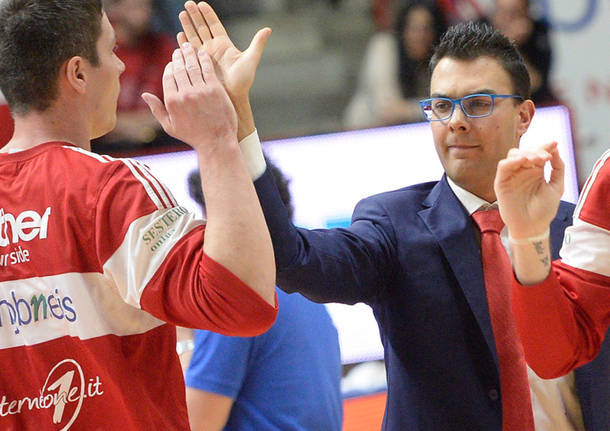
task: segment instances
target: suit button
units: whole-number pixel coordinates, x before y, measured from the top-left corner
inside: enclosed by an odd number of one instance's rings
[[[496,389],[492,389],[488,391],[488,395],[491,400],[493,401],[497,401],[499,398],[499,393]]]

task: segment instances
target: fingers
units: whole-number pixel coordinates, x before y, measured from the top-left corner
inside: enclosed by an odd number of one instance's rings
[[[172,72],[176,86],[179,91],[186,88],[191,85],[191,83],[186,70],[186,66],[184,60],[182,52],[180,49],[176,49],[173,54],[171,63],[172,67]]]
[[[550,151],[551,155],[551,165],[552,169],[549,181],[552,185],[558,188],[563,195],[564,180],[565,172],[565,165],[559,154],[556,142],[554,146]]]
[[[524,169],[530,168],[527,158],[519,156],[512,157],[502,160],[498,163],[497,176],[499,178],[504,179],[512,177],[514,174]]]
[[[545,165],[548,160],[552,159],[550,153],[545,150],[543,147],[537,149],[531,150],[520,149],[514,148],[508,151],[507,159],[518,159],[522,162],[522,167],[526,168],[529,167],[540,167]]]
[[[542,149],[550,154],[552,150],[557,149],[557,142],[556,142],[552,141],[554,142],[550,142],[543,144],[540,148]]]
[[[214,69],[214,65],[212,60],[208,53],[201,49],[198,53],[199,57],[199,61],[201,66],[201,71],[204,79],[207,84],[215,84],[219,82]]]
[[[172,58],[172,69],[174,77],[178,90],[180,90],[189,86],[197,86],[203,84],[203,78],[199,61],[197,54],[192,44],[187,42],[182,44],[181,48],[174,51]]]
[[[164,72],[162,80],[164,95],[167,99],[167,96],[176,93],[178,90],[175,79],[173,75],[173,70],[172,61],[166,65]]]
[[[148,106],[152,114],[165,130],[167,131],[167,127],[169,124],[169,115],[164,105],[158,97],[152,94],[148,93],[143,93],[141,96],[144,101]]]
[[[191,44],[187,42],[182,45],[182,55],[185,61],[186,68],[187,74],[189,78],[192,85],[197,86],[202,85],[204,81],[202,74],[200,62],[196,52]]]
[[[200,2],[197,6],[202,17],[204,18],[205,22],[204,24],[211,34],[211,38],[222,36],[227,36],[226,30],[219,19],[212,7],[208,4],[204,2]]]
[[[191,37],[195,42],[199,41],[203,44],[212,38],[212,34],[211,34],[203,14],[200,9],[194,1],[186,1],[185,6],[186,12],[182,11],[179,15],[179,18],[187,37],[191,40]],[[201,46],[196,43],[193,44],[197,47]]]
[[[178,44],[178,46],[182,46],[184,43],[189,42],[184,32],[179,32],[176,37]],[[195,43],[190,42],[196,49],[200,49],[199,48]]]
[[[178,42],[181,46],[183,42],[187,40],[197,48],[199,48],[203,45],[203,41],[199,36],[187,12],[183,11],[179,13],[179,20],[181,23],[183,31],[178,34]],[[183,37],[182,41],[180,38],[181,34]]]

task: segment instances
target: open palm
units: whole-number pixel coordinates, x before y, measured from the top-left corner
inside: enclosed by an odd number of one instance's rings
[[[184,31],[178,34],[178,43],[189,42],[197,49],[203,47],[214,60],[217,74],[232,99],[247,97],[254,80],[255,75],[265,44],[272,31],[268,28],[260,29],[253,38],[248,48],[243,52],[236,48],[216,14],[209,4],[202,2],[197,4],[193,1],[188,1],[185,5],[186,10],[180,13],[179,18]]]

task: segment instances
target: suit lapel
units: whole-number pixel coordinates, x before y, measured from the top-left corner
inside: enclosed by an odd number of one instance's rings
[[[430,231],[436,238],[452,270],[477,321],[494,359],[497,364],[497,356],[489,312],[482,269],[480,248],[475,236],[474,227],[470,217],[450,188],[444,175],[442,180],[433,188],[423,205],[428,207],[418,213]]]

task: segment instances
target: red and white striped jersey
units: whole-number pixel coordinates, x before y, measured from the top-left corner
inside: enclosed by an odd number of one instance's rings
[[[528,362],[537,373],[546,378],[562,375],[594,358],[598,353],[607,330],[610,325],[610,149],[598,161],[584,187],[574,213],[574,224],[565,230],[564,243],[560,252],[561,260],[553,262],[553,272],[541,285],[522,287],[515,281],[514,300],[515,313]]]
[[[171,193],[140,162],[97,155],[66,143],[50,142],[19,153],[0,154],[0,365],[0,430],[189,430],[182,373],[176,353],[175,325],[207,329],[230,335],[252,336],[271,326],[277,311],[235,276],[203,253],[204,223],[175,202]]]

